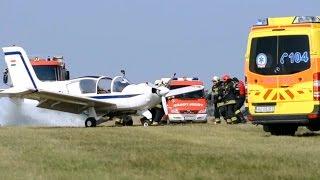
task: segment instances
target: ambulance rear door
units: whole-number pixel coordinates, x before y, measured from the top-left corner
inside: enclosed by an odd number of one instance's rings
[[[309,35],[305,34],[292,34],[294,35],[278,34],[280,35],[275,35],[252,38],[249,61],[249,70],[252,75],[249,86],[249,107],[250,113],[258,115],[275,114],[303,114],[312,112],[314,107],[313,100],[313,75],[316,69],[310,56],[310,44]]]

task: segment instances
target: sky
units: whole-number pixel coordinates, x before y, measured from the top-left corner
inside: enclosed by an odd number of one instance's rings
[[[151,82],[162,77],[169,77],[176,72],[178,77],[198,77],[206,82],[208,87],[213,75],[229,74],[244,79],[244,56],[247,42],[247,38],[250,28],[258,18],[267,17],[302,15],[320,15],[320,0],[269,0],[265,1],[253,0],[224,0],[220,1],[210,0],[92,0],[88,1],[62,0],[0,0],[0,14],[2,18],[0,32],[0,46],[16,45],[24,48],[29,56],[42,56],[63,55],[72,77],[88,75],[104,75],[112,77],[120,74],[121,69],[126,70],[128,79],[136,83],[147,81]],[[5,68],[3,53],[1,53],[0,70]]]

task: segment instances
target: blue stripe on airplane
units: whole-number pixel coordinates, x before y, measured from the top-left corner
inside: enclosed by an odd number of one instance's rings
[[[133,94],[131,95],[111,95],[107,96],[109,95],[103,96],[93,96],[89,98],[100,99],[106,99],[121,98],[127,98],[134,97],[142,94]]]
[[[16,51],[14,52],[5,52],[4,55],[19,55],[22,60],[23,64],[24,64],[25,68],[26,69],[29,76],[36,91],[38,90],[33,78],[32,77],[30,72],[24,59],[21,53],[22,52]]]

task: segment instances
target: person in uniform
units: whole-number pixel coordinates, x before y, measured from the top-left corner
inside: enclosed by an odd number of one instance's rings
[[[165,114],[163,108],[162,103],[157,104],[153,109],[152,107],[151,113],[152,113],[154,117],[153,116],[153,121],[152,125],[159,125],[161,120],[162,120],[162,118]]]
[[[221,110],[222,108],[222,114],[224,114],[224,117],[228,124],[236,124],[237,122],[237,118],[234,111],[236,103],[235,88],[235,86],[232,80],[229,75],[225,75],[222,77],[223,83],[222,103],[223,102],[221,105],[222,105]]]
[[[236,101],[235,110],[235,114],[237,118],[240,123],[246,123],[246,120],[244,116],[241,111],[241,109],[245,101],[245,86],[243,82],[244,81],[239,80],[235,77],[231,80],[233,80],[235,87]]]
[[[212,79],[213,84],[212,89],[212,98],[214,106],[214,111],[215,123],[217,124],[221,123],[221,117],[220,110],[220,106],[218,106],[219,102],[221,106],[221,94],[222,86],[221,88],[222,83],[219,77],[218,76],[214,76]]]

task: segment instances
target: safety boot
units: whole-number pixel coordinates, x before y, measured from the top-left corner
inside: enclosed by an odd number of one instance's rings
[[[238,119],[236,117],[232,117],[231,120],[231,124],[238,124]]]
[[[155,126],[159,125],[159,123],[155,121],[153,121],[152,125]]]
[[[220,124],[221,122],[220,118],[216,118],[215,120],[215,124]]]

